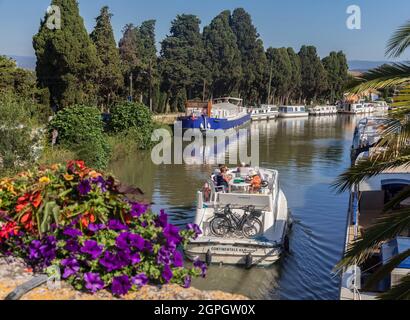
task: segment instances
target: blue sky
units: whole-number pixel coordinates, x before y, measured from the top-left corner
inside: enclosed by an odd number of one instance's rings
[[[169,31],[170,24],[177,14],[190,13],[200,17],[203,26],[207,24],[222,10],[243,7],[250,13],[266,47],[271,46],[275,47],[290,46],[298,50],[302,44],[316,45],[321,56],[326,56],[331,50],[344,50],[349,59],[376,60],[384,60],[385,45],[392,32],[399,26],[410,19],[410,0],[287,0],[283,1],[275,0],[94,0],[79,0],[80,12],[84,19],[87,29],[91,32],[100,8],[104,5],[108,5],[114,15],[112,21],[117,42],[120,38],[123,26],[127,23],[139,24],[146,19],[157,19],[157,42],[161,41]],[[51,0],[0,0],[0,54],[32,56],[34,53],[32,47],[32,36],[37,32],[40,20]],[[362,30],[349,30],[346,26],[347,15],[346,8],[352,4],[360,6],[362,13]],[[410,52],[406,52],[402,59],[410,60]]]

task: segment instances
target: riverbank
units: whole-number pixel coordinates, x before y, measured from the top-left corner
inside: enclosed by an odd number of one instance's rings
[[[140,291],[131,293],[120,299],[125,300],[248,300],[245,296],[226,293],[219,291],[203,291],[193,288],[185,289],[177,285],[168,285],[160,287],[152,285],[143,287]],[[61,282],[61,289],[52,290],[48,288],[46,284],[34,289],[22,297],[21,300],[110,300],[117,299],[106,291],[99,292],[98,294],[92,295],[75,290],[65,282]],[[2,300],[18,286],[32,279],[34,275],[22,262],[16,259],[7,257],[0,257],[0,300]]]
[[[162,125],[170,125],[174,123],[177,119],[178,117],[186,115],[183,113],[173,113],[171,114],[162,114],[154,115],[153,118],[154,122],[155,122]]]

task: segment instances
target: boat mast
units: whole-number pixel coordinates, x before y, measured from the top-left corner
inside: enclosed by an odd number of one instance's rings
[[[271,85],[273,73],[273,58],[270,63],[270,75],[269,79],[268,94],[268,99],[267,103],[268,105],[270,104],[271,92]]]

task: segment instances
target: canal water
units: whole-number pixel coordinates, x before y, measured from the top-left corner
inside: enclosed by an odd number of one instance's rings
[[[206,290],[218,290],[243,294],[254,299],[338,299],[339,278],[332,273],[332,269],[342,255],[347,216],[348,194],[336,194],[331,185],[337,176],[350,166],[350,149],[353,132],[357,121],[353,116],[339,115],[298,119],[280,119],[251,124],[253,129],[259,129],[259,147],[260,166],[277,169],[280,175],[280,184],[286,195],[291,213],[295,223],[290,235],[290,253],[285,254],[278,263],[268,268],[254,268],[250,270],[227,266],[210,266],[207,278],[193,281],[193,287]],[[149,152],[130,156],[113,164],[111,169],[115,175],[123,181],[140,187],[144,190],[146,198],[152,202],[153,211],[164,209],[171,215],[173,223],[183,226],[193,221],[195,213],[196,194],[215,167],[210,165],[153,165]]]

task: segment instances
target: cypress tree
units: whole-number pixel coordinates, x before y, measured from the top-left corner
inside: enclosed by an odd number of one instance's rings
[[[102,64],[100,69],[98,70],[99,100],[103,105],[110,105],[110,103],[114,102],[118,94],[119,90],[123,85],[123,77],[120,66],[121,63],[118,49],[116,46],[113,30],[111,24],[111,20],[112,14],[109,13],[109,8],[105,5],[101,10],[99,15],[96,19],[96,25],[90,36],[96,47],[98,56]]]
[[[52,105],[61,108],[78,103],[94,103],[96,100],[96,89],[95,81],[97,77],[97,73],[101,63],[98,59],[96,49],[90,38],[84,25],[84,22],[79,13],[77,1],[73,0],[52,0],[51,4],[59,7],[61,11],[61,29],[50,30],[47,25],[47,20],[51,17],[47,12],[44,18],[41,22],[39,32],[33,37],[33,44],[37,60],[36,70],[39,86],[49,88]]]
[[[301,88],[304,98],[311,102],[316,100],[320,97],[322,93],[326,91],[327,85],[326,72],[314,46],[302,46],[299,55],[301,62]]]
[[[298,99],[300,98],[301,75],[301,62],[299,57],[292,48],[288,48],[287,50],[288,54],[291,64],[292,70],[292,74],[288,93],[286,99],[286,104],[288,104],[289,100]]]
[[[205,27],[203,34],[205,48],[207,57],[206,60],[206,65],[211,74],[213,95],[218,96],[237,93],[242,76],[241,55],[237,45],[237,40],[235,35],[230,26],[230,11],[226,10],[221,13],[211,21],[210,25]]]
[[[251,16],[242,8],[238,8],[233,11],[230,22],[231,27],[237,39],[237,45],[241,55],[241,63],[243,74],[240,84],[240,92],[246,101],[255,103],[259,100],[259,94],[262,90],[261,86],[266,78],[267,61],[262,40],[259,39],[259,35],[255,26],[253,25]]]
[[[275,97],[277,97],[277,101],[281,104],[283,103],[287,96],[291,86],[292,76],[292,65],[286,48],[268,48],[266,55],[269,62],[270,62],[272,69],[272,81],[271,86],[272,88],[271,93],[272,101],[275,102]]]

